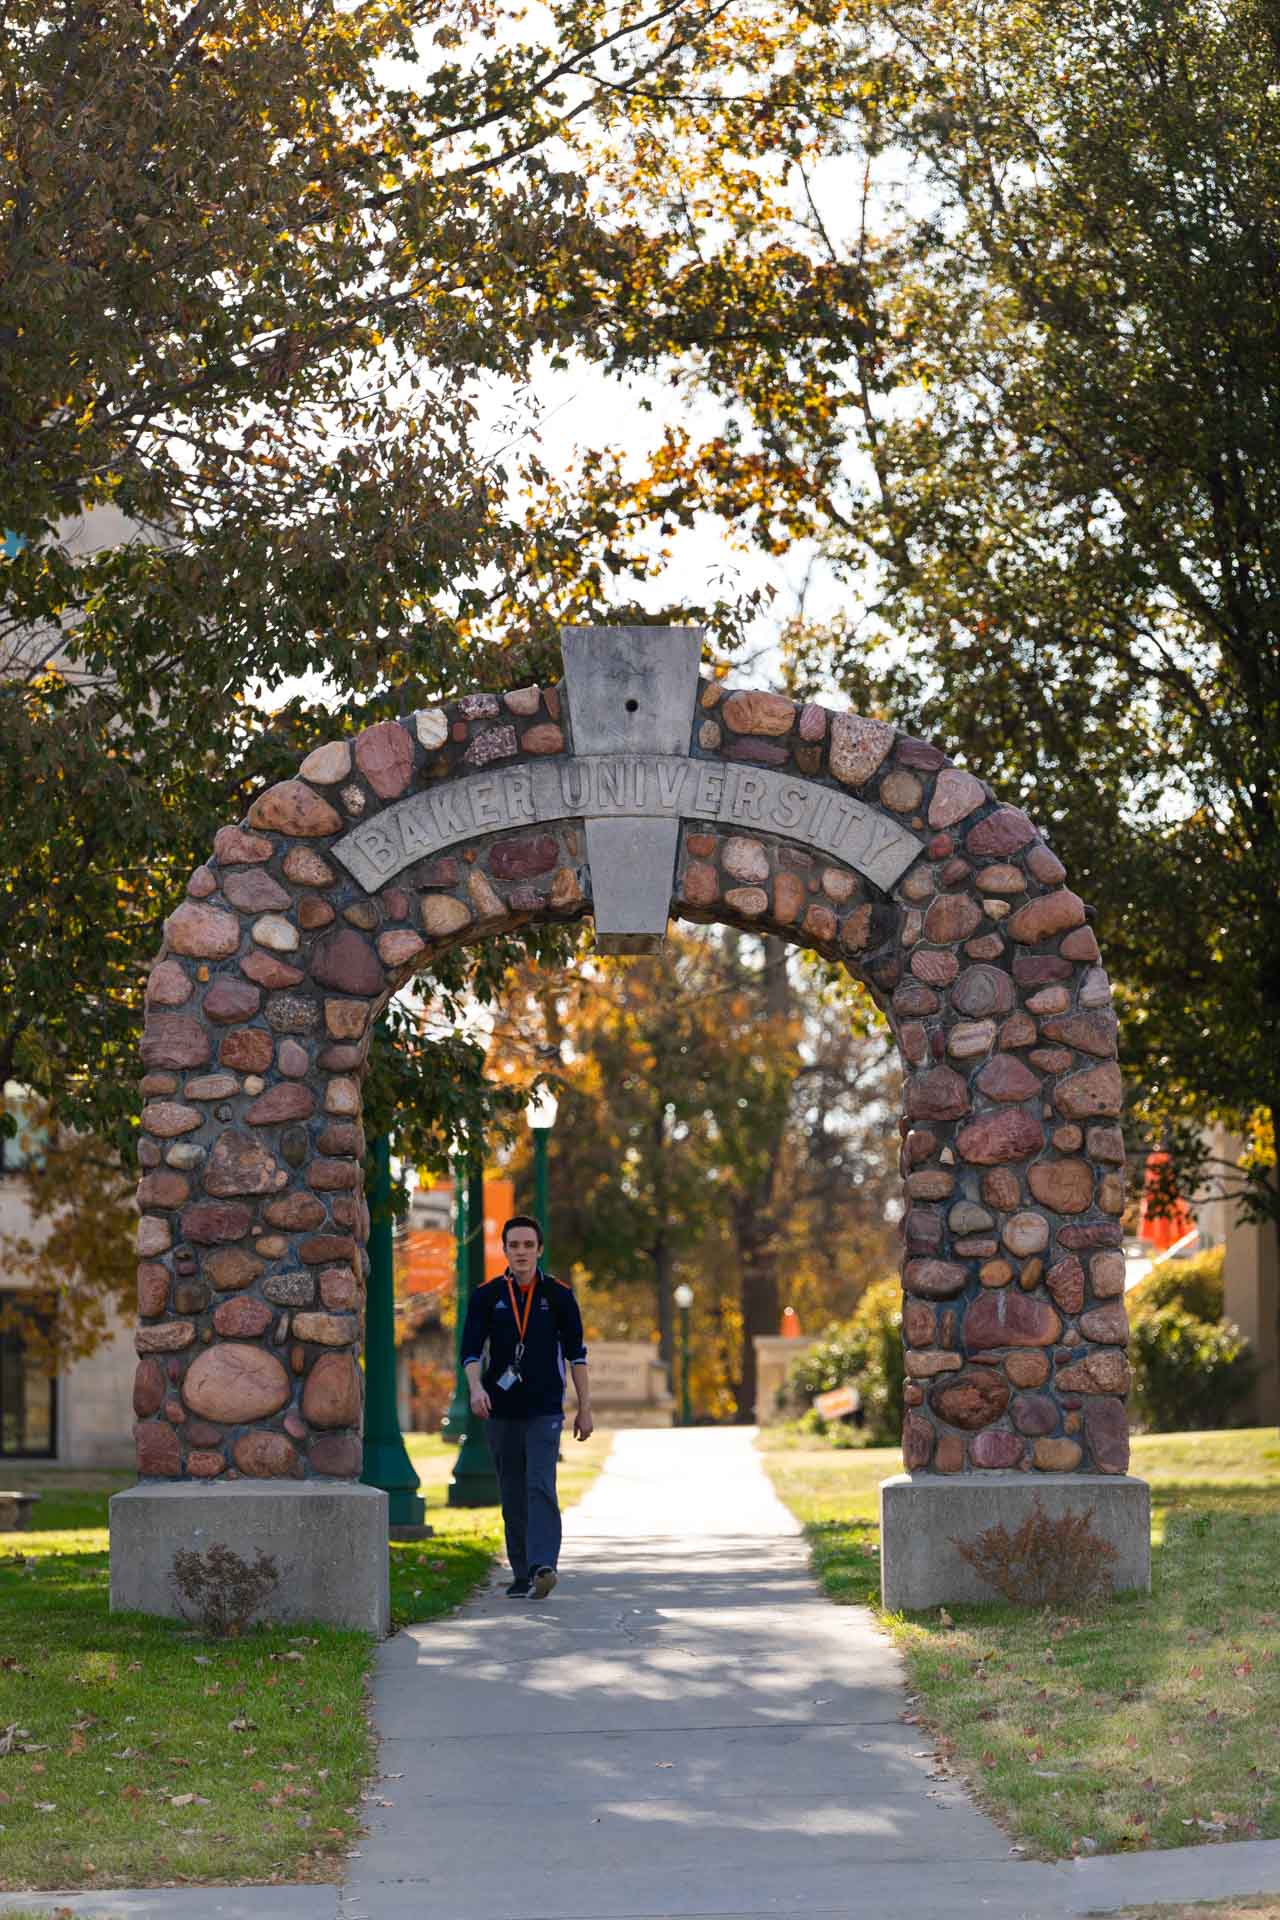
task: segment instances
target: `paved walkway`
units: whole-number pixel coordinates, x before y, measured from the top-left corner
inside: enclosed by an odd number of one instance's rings
[[[862,1610],[832,1606],[812,1582],[800,1529],[775,1497],[744,1429],[622,1432],[604,1472],[568,1519],[560,1587],[546,1604],[507,1602],[498,1583],[453,1619],[398,1635],[380,1656],[375,1702],[387,1778],[343,1902],[343,1920],[756,1920],[757,1916],[881,1915],[886,1911],[1033,1920],[1160,1894],[1154,1856],[1047,1868],[1010,1859],[1008,1837],[974,1808],[952,1780],[935,1778],[916,1729],[902,1725],[903,1671],[899,1656]],[[1204,1849],[1203,1892],[1280,1889],[1280,1843],[1224,1877],[1225,1849]],[[1194,1897],[1196,1859],[1179,1854],[1167,1897]]]
[[[158,1889],[144,1893],[0,1896],[0,1908],[57,1905],[112,1920],[519,1920],[855,1920],[906,1910],[925,1920],[1056,1920],[1145,1900],[1194,1899],[1280,1889],[1280,1842],[1259,1842],[1044,1866],[1010,1859],[1007,1838],[947,1779],[934,1779],[917,1730],[903,1726],[902,1664],[861,1610],[831,1606],[813,1584],[795,1523],[774,1497],[744,1429],[621,1433],[604,1472],[568,1521],[560,1587],[546,1604],[506,1602],[498,1580],[452,1619],[403,1631],[381,1649],[374,1692],[384,1774],[371,1793],[370,1828],[346,1888]]]

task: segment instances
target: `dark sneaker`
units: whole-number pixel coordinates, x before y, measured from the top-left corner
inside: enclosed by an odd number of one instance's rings
[[[532,1594],[535,1599],[542,1600],[548,1596],[557,1583],[557,1574],[555,1569],[549,1566],[543,1566],[534,1570],[532,1576]]]
[[[530,1596],[531,1588],[530,1578],[526,1577],[522,1579],[514,1579],[506,1589],[506,1596],[512,1598],[525,1598]]]

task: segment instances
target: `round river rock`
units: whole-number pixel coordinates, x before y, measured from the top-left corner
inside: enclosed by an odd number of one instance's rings
[[[278,1411],[290,1396],[290,1381],[278,1358],[260,1348],[234,1342],[225,1342],[200,1354],[190,1367],[183,1384],[183,1396],[190,1410],[206,1418],[230,1425],[266,1418]]]

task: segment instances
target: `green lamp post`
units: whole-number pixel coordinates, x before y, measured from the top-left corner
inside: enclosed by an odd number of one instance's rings
[[[690,1390],[690,1311],[694,1298],[693,1288],[683,1281],[675,1288],[673,1298],[680,1312],[681,1348],[681,1384],[680,1425],[687,1427],[692,1423]]]
[[[389,1135],[376,1136],[369,1146],[366,1191],[370,1213],[369,1250],[370,1266],[366,1304],[365,1345],[365,1406],[362,1481],[387,1492],[390,1537],[396,1539],[428,1538],[433,1530],[424,1523],[425,1504],[419,1492],[420,1481],[405,1449],[397,1412],[394,1325],[393,1236]]]
[[[447,1494],[448,1506],[469,1507],[497,1505],[500,1497],[496,1476],[483,1430],[483,1423],[471,1412],[469,1390],[461,1443]],[[472,1162],[468,1171],[466,1217],[466,1299],[485,1281],[484,1194],[483,1162],[478,1159]],[[466,1301],[460,1298],[460,1326],[465,1317]]]
[[[549,1216],[548,1145],[549,1135],[557,1117],[558,1099],[547,1087],[541,1087],[526,1107],[526,1118],[530,1128],[533,1142],[534,1210],[543,1238],[541,1261],[545,1269],[548,1260]]]
[[[452,1398],[441,1423],[442,1436],[454,1444],[460,1444],[464,1436],[469,1412],[469,1391],[462,1365],[462,1339],[468,1296],[467,1246],[468,1242],[467,1190],[462,1161],[455,1158],[453,1169],[454,1193],[455,1280],[455,1385]]]

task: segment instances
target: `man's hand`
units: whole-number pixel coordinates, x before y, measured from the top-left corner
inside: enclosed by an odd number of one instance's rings
[[[481,1386],[476,1386],[471,1390],[470,1399],[471,1410],[478,1418],[485,1419],[491,1417],[492,1409],[488,1393]]]
[[[586,1441],[591,1435],[594,1429],[594,1422],[590,1407],[584,1408],[580,1406],[575,1416],[573,1430],[575,1439],[579,1441]]]

